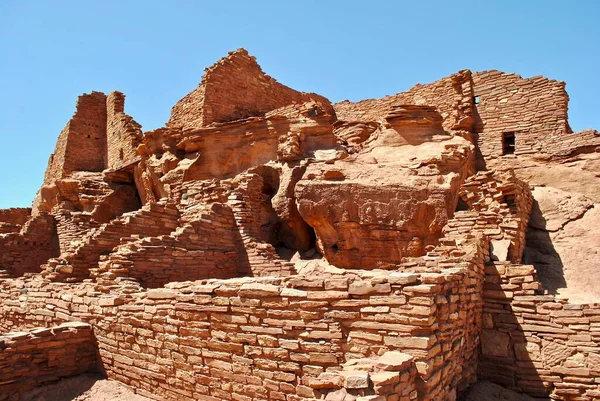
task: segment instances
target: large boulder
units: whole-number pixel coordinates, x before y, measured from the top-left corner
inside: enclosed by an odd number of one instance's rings
[[[442,129],[440,116],[433,108],[422,106],[402,106],[394,109],[386,121],[359,152],[342,159],[314,163],[309,166],[295,191],[299,211],[304,220],[315,229],[319,251],[335,266],[350,268],[372,268],[401,261],[403,257],[424,255],[426,245],[434,245],[440,236],[442,228],[453,214],[458,198],[458,189],[470,167],[472,145],[463,138],[449,134]]]

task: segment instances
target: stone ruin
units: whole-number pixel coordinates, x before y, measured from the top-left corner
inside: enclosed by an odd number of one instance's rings
[[[147,132],[125,111],[123,93],[80,95],[75,114],[62,130],[32,208],[0,209],[0,400],[20,400],[25,390],[83,372],[97,371],[134,389],[136,393],[155,400],[339,400],[352,401],[457,400],[478,380],[487,380],[540,399],[579,401],[600,400],[600,270],[596,265],[600,248],[600,134],[593,130],[574,133],[568,124],[565,84],[539,76],[527,79],[498,71],[472,72],[468,70],[387,98],[332,104],[322,96],[294,91],[269,77],[246,51],[240,48],[208,68],[199,86],[175,104],[166,127]]]

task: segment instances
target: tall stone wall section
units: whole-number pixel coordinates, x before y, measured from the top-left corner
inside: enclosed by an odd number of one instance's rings
[[[15,332],[0,336],[0,401],[13,401],[26,400],[20,395],[33,388],[62,378],[96,370],[97,357],[97,349],[90,324],[74,322],[65,323],[55,327],[34,329],[26,332]]]
[[[106,135],[107,145],[106,168],[113,169],[118,169],[123,166],[128,165],[138,160],[136,152],[137,147],[142,143],[142,133],[141,126],[130,116],[124,113],[125,95],[116,91],[109,94],[107,98],[107,130]]]
[[[81,95],[78,99],[75,114],[61,132],[54,152],[51,156],[44,180],[45,186],[56,180],[62,178],[75,171],[102,171],[104,167],[104,156],[106,152],[106,95],[100,92],[93,92],[89,94]]]
[[[184,97],[173,107],[167,127],[197,128],[209,125],[214,122],[225,122],[263,115],[267,112],[294,103],[303,103],[313,99],[327,102],[325,98],[315,94],[301,93],[279,83],[274,79],[264,73],[254,58],[244,48],[231,53],[206,70],[199,87]]]
[[[477,111],[479,118],[476,128],[478,135],[478,145],[484,159],[489,163],[503,154],[502,142],[504,133],[515,133],[515,154],[519,155],[540,153],[551,154],[559,147],[562,139],[572,132],[568,124],[568,95],[565,89],[565,83],[545,78],[541,76],[525,79],[515,74],[508,74],[493,70],[473,73],[474,95],[478,97]]]
[[[52,185],[55,181],[65,177],[76,171],[100,172],[107,168],[115,169],[136,161],[136,148],[141,142],[142,134],[140,125],[124,112],[124,95],[119,92],[113,92],[107,96],[99,91],[81,95],[78,99],[75,113],[60,134],[54,152],[50,158],[44,180],[44,185]]]

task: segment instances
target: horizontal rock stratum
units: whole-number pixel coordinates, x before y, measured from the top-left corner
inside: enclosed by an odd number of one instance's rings
[[[247,50],[238,49],[208,68],[199,86],[175,104],[165,127],[147,132],[125,111],[125,95],[119,92],[83,94],[78,100],[75,113],[60,133],[41,188],[31,208],[0,209],[0,400],[20,400],[33,387],[87,371],[97,371],[126,385],[141,396],[158,400],[236,400],[455,401],[482,379],[534,397],[568,401],[600,401],[600,271],[599,267],[600,135],[595,129],[573,133],[567,119],[568,96],[563,83],[541,77],[526,78],[497,71],[464,71],[386,98],[331,104],[324,96],[296,91],[267,76]]]

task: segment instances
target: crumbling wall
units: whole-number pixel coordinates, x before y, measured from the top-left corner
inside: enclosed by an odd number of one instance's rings
[[[0,335],[0,400],[21,401],[20,394],[30,389],[62,378],[96,370],[96,361],[97,349],[91,326],[84,322],[64,323],[55,327],[34,329],[27,332],[16,332]]]
[[[476,296],[483,272],[468,265],[435,273],[410,273],[388,272],[374,276],[372,272],[283,278],[251,278],[174,284],[134,295],[76,296],[31,282],[32,288],[3,288],[4,297],[13,298],[16,294],[26,292],[17,304],[8,298],[4,300],[0,327],[19,327],[27,320],[30,324],[67,319],[71,316],[94,322],[102,363],[109,377],[137,387],[141,394],[163,399],[197,398],[228,399],[231,395],[253,399],[277,399],[287,396],[297,400],[313,399],[323,392],[316,378],[325,371],[353,358],[375,356],[387,351],[399,350],[414,356],[418,377],[415,382],[421,400],[442,400],[460,384],[464,386],[473,381],[476,365],[473,352],[477,347],[478,315],[480,299]],[[472,257],[483,261],[484,250],[480,248]],[[83,284],[72,289],[80,294],[87,293]]]
[[[411,105],[424,105],[435,106],[444,119],[443,126],[445,130],[460,129],[470,130],[474,122],[473,95],[471,72],[467,70],[462,70],[457,73],[430,84],[418,84],[407,91],[379,99],[369,99],[356,102],[343,101],[334,105],[338,119],[345,121],[380,121],[391,112],[394,106],[406,104]]]
[[[246,173],[236,177],[237,186],[229,197],[228,202],[233,211],[234,216],[242,241],[239,251],[240,258],[238,264],[239,276],[288,276],[294,273],[294,264],[280,259],[274,246],[266,241],[262,240],[261,213],[264,203],[262,189],[264,182],[263,177],[255,173]]]
[[[43,213],[30,219],[22,228],[19,232],[14,232],[6,234],[0,234],[0,271],[10,276],[21,276],[25,273],[32,272],[39,272],[42,264],[46,263],[49,259],[58,255],[58,240],[54,218],[50,215]]]
[[[63,254],[58,258],[49,260],[47,264],[43,266],[43,276],[53,280],[63,280],[78,281],[89,277],[90,270],[98,267],[100,257],[110,254],[114,247],[124,242],[132,241],[141,237],[154,237],[168,234],[177,228],[178,211],[173,204],[164,201],[158,203],[148,204],[138,211],[126,213],[119,217],[91,231],[77,243],[77,248]]]
[[[130,116],[124,113],[125,96],[123,93],[116,91],[109,94],[106,101],[107,109],[107,130],[106,135],[107,145],[106,168],[113,169],[118,169],[123,166],[130,164],[136,161],[138,157],[136,153],[136,148],[142,143],[142,133],[141,126]]]
[[[20,231],[21,228],[31,216],[31,208],[10,208],[8,209],[0,209],[0,234]]]
[[[457,233],[453,233],[455,237],[466,234],[472,229],[480,230],[490,239],[492,248],[492,256],[497,260],[520,263],[525,247],[525,240],[529,218],[534,200],[527,184],[517,178],[513,170],[492,170],[479,172],[472,176],[468,177],[462,185],[459,192],[462,200],[473,210],[479,212],[478,218],[468,221],[468,227],[462,219],[453,219],[444,229],[445,233],[450,233],[456,228],[463,228]]]
[[[173,106],[167,127],[197,128],[209,125],[214,122],[224,122],[242,119],[255,116],[260,116],[271,110],[294,103],[302,103],[312,100],[324,101],[328,103],[325,98],[315,94],[301,93],[279,83],[274,79],[264,73],[254,58],[243,49],[238,49],[222,59],[207,69],[198,88],[188,94]]]
[[[212,278],[232,278],[238,276],[239,242],[237,238],[239,236],[231,209],[224,205],[215,203],[200,213],[197,220],[190,221],[170,234],[157,237],[147,237],[119,246],[108,256],[108,260],[100,263],[100,267],[94,274],[109,277],[111,281],[116,277],[129,277],[138,280],[143,287],[150,288],[160,287],[170,282],[185,281]],[[108,280],[100,280],[102,284],[109,284]]]
[[[480,366],[480,377],[536,397],[548,397],[559,400],[596,401],[600,395],[600,318],[600,304],[571,304],[565,299],[560,299],[552,295],[540,295],[541,286],[537,280],[534,267],[497,263],[486,267],[486,272],[484,292],[484,323],[481,339],[482,351]]]
[[[75,114],[62,131],[60,135],[54,152],[51,156],[44,180],[44,185],[50,184],[55,180],[65,177],[75,171],[102,171],[105,165],[106,143],[106,122],[107,118],[106,107],[106,95],[100,92],[94,92],[82,95],[78,99]]]
[[[565,89],[565,83],[545,78],[541,76],[525,79],[515,74],[508,74],[495,70],[473,73],[474,96],[478,98],[477,110],[479,118],[476,128],[478,145],[485,162],[492,162],[503,154],[503,133],[513,133],[515,137],[515,155],[534,154],[538,153],[553,154],[561,145],[561,139],[572,133],[568,123],[568,95]]]

